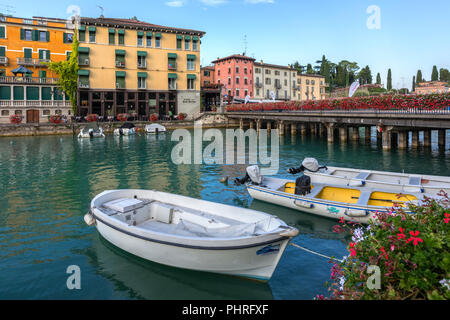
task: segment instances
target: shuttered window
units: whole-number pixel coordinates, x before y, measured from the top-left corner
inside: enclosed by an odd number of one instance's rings
[[[0,100],[11,100],[11,87],[9,86],[0,86]]]
[[[14,86],[13,89],[13,99],[16,100],[24,100],[24,87],[22,86]]]
[[[85,42],[86,40],[86,34],[85,30],[81,30],[80,28],[79,33],[79,41]]]
[[[27,100],[39,100],[39,87],[35,87],[27,86],[26,88],[26,92]]]
[[[6,47],[0,47],[0,57],[4,57],[6,52]]]
[[[52,99],[51,88],[52,87],[42,87],[41,92],[42,100],[47,100],[47,101]]]
[[[116,30],[114,29],[110,29],[108,30],[109,36],[109,44],[111,45],[115,45],[115,36]]]
[[[6,27],[4,26],[0,26],[0,38],[5,39],[6,37]]]

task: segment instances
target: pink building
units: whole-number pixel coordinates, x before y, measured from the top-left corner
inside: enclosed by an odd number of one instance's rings
[[[244,99],[248,95],[252,98],[254,97],[253,88],[253,68],[255,59],[242,55],[234,55],[227,57],[218,59],[213,61],[215,68],[215,81],[223,86],[223,96],[225,100],[236,98]]]

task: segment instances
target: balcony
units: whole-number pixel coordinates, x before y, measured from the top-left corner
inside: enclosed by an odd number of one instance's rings
[[[177,70],[177,63],[169,63],[168,66],[168,70]]]
[[[90,87],[90,82],[88,81],[82,81],[84,82],[79,82],[78,87],[81,89],[89,89]]]
[[[79,59],[78,62],[79,66],[89,66],[90,64],[90,59],[88,58],[84,58],[86,59]]]
[[[49,78],[33,77],[13,76],[0,76],[0,83],[22,84],[52,84],[56,85],[59,79],[55,78]]]
[[[259,82],[255,83],[256,88],[261,89],[259,88],[263,88],[263,84]]]
[[[142,62],[138,62],[137,67],[137,68],[142,69],[146,69],[147,67],[146,61]]]
[[[119,68],[125,68],[125,65],[126,67],[125,61],[116,61],[116,67]]]
[[[116,84],[116,89],[125,89],[125,84],[117,83]]]
[[[6,57],[0,57],[0,65],[4,65],[7,66],[8,64],[8,58]]]
[[[56,100],[0,100],[0,107],[70,107],[70,101]]]
[[[17,64],[21,66],[41,66],[46,67],[46,65],[42,63],[46,63],[50,62],[50,59],[42,59],[24,58],[17,58]]]

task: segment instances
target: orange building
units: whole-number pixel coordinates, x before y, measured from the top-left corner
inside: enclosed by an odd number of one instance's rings
[[[48,122],[48,116],[57,114],[70,115],[70,103],[63,93],[56,87],[57,75],[50,71],[45,63],[50,62],[65,61],[70,55],[74,31],[68,27],[67,20],[35,17],[31,19],[4,16],[0,16],[0,123],[9,122],[9,116],[14,114],[24,116],[24,122],[30,123],[41,122]],[[20,67],[26,68],[30,73],[16,74],[11,71]]]
[[[216,67],[212,66],[201,67],[201,86],[203,86],[211,84],[215,84],[215,68]]]
[[[450,92],[450,88],[448,83],[447,82],[435,81],[431,81],[427,82],[424,82],[418,83],[415,89],[415,93],[418,94],[424,94],[441,93],[445,93]]]

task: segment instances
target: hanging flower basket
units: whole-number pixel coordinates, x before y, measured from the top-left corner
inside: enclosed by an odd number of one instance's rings
[[[98,115],[96,114],[90,114],[86,116],[86,121],[89,122],[97,122],[98,120]]]
[[[155,122],[158,121],[158,117],[159,118],[158,114],[151,114],[149,119],[151,122]]]
[[[178,116],[178,120],[183,121],[185,118],[186,120],[187,114],[185,113],[180,113]]]
[[[10,123],[13,124],[20,124],[22,122],[23,118],[23,116],[17,115],[11,115],[10,118]]]
[[[49,119],[51,123],[57,124],[62,123],[62,116],[60,115],[51,115]]]
[[[121,113],[123,114],[119,114],[117,117],[118,121],[122,121],[123,122],[128,120],[129,115],[125,113]]]

